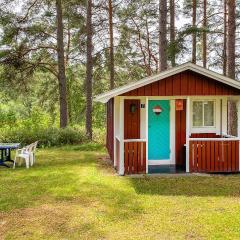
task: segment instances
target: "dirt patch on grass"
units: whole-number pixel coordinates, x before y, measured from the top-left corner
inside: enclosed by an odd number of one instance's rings
[[[6,213],[0,213],[0,239],[3,239],[8,236],[9,237],[13,236],[17,239],[21,238],[32,238],[36,235],[52,235],[53,233],[60,232],[65,230],[66,222],[70,217],[70,207],[66,205],[57,205],[59,206],[47,204],[34,208],[19,209]]]
[[[110,159],[108,155],[103,155],[105,156],[101,156],[97,158],[97,167],[102,171],[104,171],[104,174],[111,175],[115,175],[116,173],[115,169],[114,169],[112,160]]]
[[[62,201],[55,203],[41,205],[37,207],[13,210],[9,212],[0,212],[0,240],[5,239],[35,239],[33,240],[42,239],[79,239],[80,235],[84,239],[88,239],[95,236],[99,237],[104,236],[104,233],[96,229],[96,218],[94,214],[92,217],[92,209],[100,209],[104,212],[106,211],[105,207],[97,202],[85,202],[77,198],[72,201]]]

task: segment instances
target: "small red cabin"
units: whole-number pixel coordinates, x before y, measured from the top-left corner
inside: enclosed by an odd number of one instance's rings
[[[240,82],[229,78],[191,63],[187,63],[133,83],[128,84],[98,96],[96,100],[107,104],[107,148],[119,175],[130,174],[142,174],[157,173],[166,171],[197,172],[205,173],[222,172],[239,172],[240,167],[239,160],[239,153],[240,127],[236,132],[235,136],[229,135],[228,127],[230,117],[228,103],[232,102],[238,111],[235,111],[237,116],[236,122],[240,122]]]

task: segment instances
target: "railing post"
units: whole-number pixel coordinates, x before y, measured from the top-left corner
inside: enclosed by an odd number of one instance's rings
[[[119,129],[120,145],[120,160],[119,175],[124,175],[124,100],[121,96],[120,99],[120,104],[119,115],[120,123]]]
[[[237,128],[238,138],[240,138],[240,100],[238,100],[237,103]],[[240,146],[239,149],[239,155],[238,153],[239,161],[239,172],[240,170]],[[238,144],[240,144],[240,141],[238,141]]]
[[[186,104],[186,172],[188,173],[190,172],[189,165],[189,143],[190,127],[190,99],[188,96]]]

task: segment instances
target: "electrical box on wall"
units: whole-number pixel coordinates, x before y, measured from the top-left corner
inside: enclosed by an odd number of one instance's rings
[[[182,111],[184,107],[183,104],[183,99],[177,99],[175,102],[175,106],[177,111]]]

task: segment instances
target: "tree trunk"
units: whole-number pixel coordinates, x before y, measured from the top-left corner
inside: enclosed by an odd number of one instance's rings
[[[167,26],[167,4],[166,0],[159,0],[159,70],[162,71],[166,69],[167,69],[167,29],[166,24]]]
[[[93,61],[92,54],[93,50],[92,39],[93,32],[92,27],[92,0],[88,0],[87,3],[87,57],[86,76],[86,84],[85,82],[86,90],[86,134],[88,139],[92,141],[92,87],[93,67]]]
[[[235,40],[236,22],[236,5],[235,0],[228,0],[228,32],[227,51],[227,60],[228,58],[227,65],[227,73],[228,77],[235,79]]]
[[[203,3],[204,7],[203,5],[204,10],[203,23],[203,29],[204,29],[202,37],[203,38],[202,41],[203,41],[202,50],[203,66],[205,69],[207,65],[207,32],[206,34],[207,26],[207,0],[204,0]]]
[[[170,42],[172,43],[172,47],[175,40],[175,0],[170,0]],[[173,68],[176,64],[175,60],[176,58],[175,53],[175,49],[174,49],[170,52],[172,52],[171,57],[171,64]]]
[[[110,54],[109,63],[110,79],[110,89],[113,89],[114,87],[114,56],[114,51],[113,34],[113,15],[112,0],[109,0],[109,26],[110,48]]]
[[[57,45],[58,65],[58,76],[59,86],[60,106],[60,127],[63,128],[67,126],[68,122],[67,100],[67,98],[66,79],[65,70],[64,48],[63,37],[63,31],[62,10],[62,5],[61,0],[56,0],[57,20]]]
[[[235,0],[228,0],[227,4],[228,8],[228,28],[227,49],[227,76],[233,79],[235,79],[235,44],[236,24],[236,5]],[[229,101],[229,113],[228,117],[229,117],[228,121],[229,125],[229,133],[232,135],[236,135],[237,129],[237,114],[236,103],[233,101]]]
[[[223,48],[223,57],[222,55],[223,61],[223,75],[226,76],[227,74],[227,0],[224,0],[224,31]]]
[[[195,32],[196,24],[196,0],[193,0],[192,11],[192,26],[194,29],[194,31],[192,35],[192,63],[196,63],[196,30]]]

